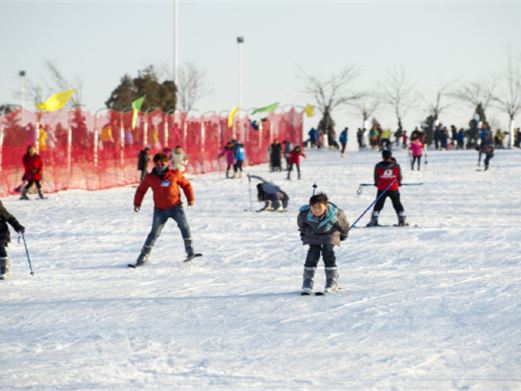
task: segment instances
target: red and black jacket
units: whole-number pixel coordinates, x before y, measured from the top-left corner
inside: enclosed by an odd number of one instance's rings
[[[394,191],[399,190],[399,186],[401,186],[402,178],[401,169],[399,165],[393,161],[384,161],[377,163],[374,170],[374,183],[378,190],[383,191],[392,183],[388,190],[389,191]]]

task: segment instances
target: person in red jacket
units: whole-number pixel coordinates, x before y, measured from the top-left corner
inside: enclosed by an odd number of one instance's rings
[[[140,254],[135,264],[129,264],[129,267],[138,267],[146,264],[154,243],[158,238],[167,220],[171,218],[175,220],[181,232],[187,257],[184,261],[188,261],[193,258],[202,255],[194,252],[190,230],[183,208],[179,187],[182,188],[187,200],[188,206],[193,206],[194,202],[194,196],[191,184],[178,169],[171,170],[168,165],[168,157],[162,153],[158,153],[153,157],[154,167],[151,173],[145,175],[144,179],[138,187],[135,194],[134,201],[134,212],[139,212],[144,197],[149,188],[153,190],[154,211],[152,228],[144,244]]]
[[[22,194],[20,198],[24,200],[29,200],[27,194],[30,189],[34,184],[36,185],[39,197],[43,199],[44,197],[42,190],[40,181],[42,180],[43,163],[41,158],[36,152],[36,148],[32,145],[28,147],[26,153],[23,157],[23,162],[25,171],[23,179],[27,181],[27,185],[22,189]]]
[[[301,179],[300,164],[300,156],[301,156],[305,158],[306,156],[302,151],[300,146],[296,145],[289,153],[288,162],[289,163],[288,170],[287,179],[290,180],[291,178],[291,172],[293,168],[294,164],[295,165],[297,169],[298,179]]]
[[[366,225],[369,227],[378,226],[378,219],[380,212],[383,208],[385,201],[387,197],[391,198],[392,203],[398,217],[398,225],[403,226],[408,225],[403,206],[400,200],[399,186],[401,186],[402,178],[401,169],[399,165],[392,156],[392,152],[389,150],[383,150],[382,153],[383,160],[376,165],[374,171],[374,183],[377,188],[377,199],[387,188],[386,192],[375,204],[370,222]]]

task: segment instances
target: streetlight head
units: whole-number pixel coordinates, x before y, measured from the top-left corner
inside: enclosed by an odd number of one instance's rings
[[[244,43],[244,37],[240,36],[238,37],[237,38],[237,43]]]
[[[22,77],[24,77],[26,75],[26,71],[24,70],[20,70],[19,72],[19,76]]]

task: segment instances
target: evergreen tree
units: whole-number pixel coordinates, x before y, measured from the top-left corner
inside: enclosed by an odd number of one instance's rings
[[[159,108],[164,112],[175,110],[176,104],[176,94],[177,90],[174,82],[170,80],[166,80],[160,83],[152,65],[143,70],[139,71],[137,77],[133,79],[127,75],[122,78],[120,83],[112,93],[110,97],[105,103],[107,108],[119,111],[125,111],[130,109],[133,101],[143,96],[147,96],[142,107],[142,111]]]

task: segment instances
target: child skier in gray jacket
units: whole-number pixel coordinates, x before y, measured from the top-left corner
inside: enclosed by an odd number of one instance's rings
[[[313,280],[316,269],[321,253],[325,267],[326,282],[325,293],[334,293],[337,289],[337,283],[338,277],[334,247],[347,238],[349,224],[343,210],[339,208],[329,201],[326,194],[321,193],[310,197],[309,204],[301,207],[297,220],[302,242],[309,247],[304,267],[303,283],[301,292],[304,296],[313,293]]]

